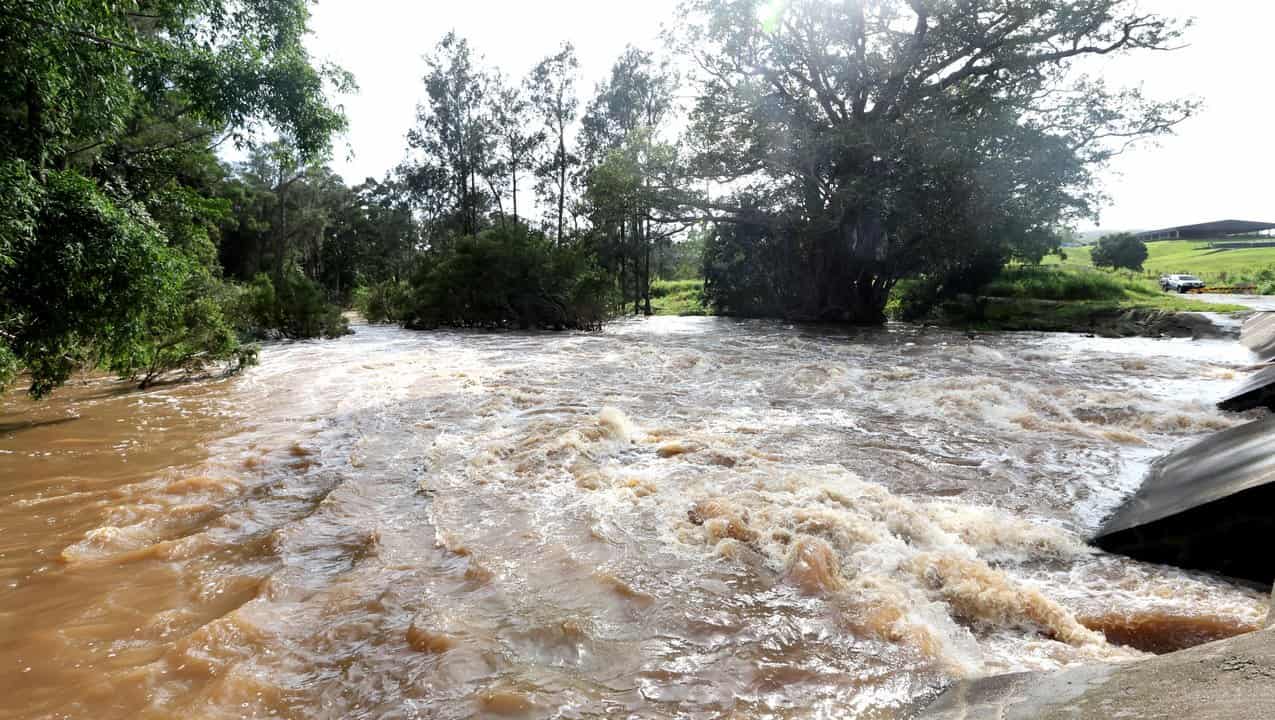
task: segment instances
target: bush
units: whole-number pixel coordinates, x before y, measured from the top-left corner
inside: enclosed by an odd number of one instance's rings
[[[887,318],[909,322],[917,322],[925,319],[939,301],[936,284],[918,278],[899,280],[892,290],[885,309]]]
[[[1141,271],[1144,264],[1148,257],[1148,249],[1145,243],[1129,233],[1121,233],[1100,238],[1091,252],[1091,259],[1095,266]]]
[[[794,272],[794,264],[789,256],[791,243],[785,242],[784,235],[796,228],[790,225],[778,230],[765,223],[747,223],[715,224],[704,240],[702,274],[704,278],[703,303],[716,314],[758,317],[786,317],[791,309],[799,307],[801,298],[797,290],[802,284]]]
[[[258,273],[240,296],[236,316],[236,322],[241,332],[250,337],[262,339],[278,336],[293,339],[338,337],[350,333],[348,323],[341,313],[340,309],[326,300],[319,285],[296,270],[284,274],[279,287],[264,273]]]
[[[411,305],[411,293],[409,283],[393,280],[387,280],[370,286],[361,286],[354,291],[353,302],[355,309],[370,323],[400,323],[405,321]]]
[[[702,290],[703,281],[698,279],[684,279],[680,280],[656,280],[651,283],[650,294],[653,299],[699,291]]]
[[[44,185],[37,184],[20,162],[0,167],[0,388],[24,369],[30,373],[32,396],[45,396],[81,367],[101,367],[146,386],[169,371],[200,372],[224,363],[232,373],[255,362],[256,349],[243,346],[227,313],[235,304],[233,288],[221,282],[208,268],[212,247],[196,221],[186,222],[175,234],[157,224],[155,211],[111,195],[91,179],[72,171],[50,171]],[[179,213],[190,209],[179,196],[157,209]]]
[[[459,237],[445,249],[436,250],[425,256],[412,279],[410,305],[404,316],[406,326],[414,328],[450,327],[591,329],[599,327],[608,314],[614,289],[612,279],[597,267],[592,253],[583,247],[554,245],[541,235],[520,227],[488,230],[476,236]]]
[[[1093,300],[1114,300],[1123,298],[1130,290],[1139,291],[1145,290],[1137,281],[1123,280],[1110,274],[1084,270],[1076,271],[1037,267],[1006,268],[997,278],[984,286],[980,292],[985,296],[1062,301]]]
[[[912,322],[924,320],[940,302],[964,295],[977,295],[989,283],[1003,273],[1006,260],[1006,255],[995,248],[978,253],[962,262],[954,262],[940,274],[933,274],[922,277],[900,279],[892,289],[885,309],[886,317]]]
[[[0,318],[4,349],[0,354],[0,386],[13,379],[19,366],[31,373],[30,393],[38,398],[52,391],[80,367],[103,365],[126,370],[136,367],[145,355],[155,319],[182,303],[181,290],[187,271],[182,255],[166,245],[165,237],[142,208],[107,195],[95,182],[73,171],[50,171],[43,187],[37,184],[21,163],[9,163],[0,171],[0,186],[6,195],[0,213]]]
[[[151,318],[147,325],[148,342],[139,345],[136,352],[124,361],[116,361],[110,368],[121,376],[140,381],[140,387],[145,388],[163,375],[172,371],[181,371],[190,376],[220,365],[226,374],[235,374],[257,363],[258,347],[243,342],[231,319],[239,289],[212,276],[203,266],[193,265],[182,290],[182,301],[168,306]]]

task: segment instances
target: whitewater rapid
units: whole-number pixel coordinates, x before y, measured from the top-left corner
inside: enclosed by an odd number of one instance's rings
[[[1083,541],[1137,484],[1147,464],[1170,449],[1241,421],[1211,407],[1251,358],[1236,342],[1107,340],[1070,335],[961,333],[908,326],[853,331],[710,318],[658,318],[617,323],[602,333],[422,333],[360,325],[349,339],[267,345],[260,366],[235,379],[135,392],[94,379],[38,406],[11,394],[0,419],[0,472],[7,478],[0,518],[0,717],[469,717],[480,714],[538,717],[905,717],[954,678],[1138,657],[1256,628],[1266,617],[1267,598],[1221,580],[1098,553]]]

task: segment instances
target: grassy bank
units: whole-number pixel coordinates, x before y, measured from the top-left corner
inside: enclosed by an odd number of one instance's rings
[[[1069,302],[1104,302],[1122,308],[1143,308],[1178,311],[1206,311],[1219,312],[1244,310],[1241,306],[1221,306],[1192,299],[1188,296],[1162,292],[1156,281],[1127,273],[1096,270],[1054,267],[1020,267],[1006,269],[1001,276],[981,289],[981,295],[998,298]]]
[[[1095,270],[1054,267],[1011,267],[980,291],[978,299],[964,299],[945,303],[941,309],[941,320],[986,329],[1094,332],[1108,334],[1159,334],[1158,329],[1171,329],[1173,314],[1194,312],[1237,312],[1245,310],[1244,306],[1212,304],[1162,292],[1154,281],[1139,277]]]
[[[1265,293],[1275,293],[1275,247],[1259,247],[1236,249],[1210,249],[1208,241],[1170,240],[1147,243],[1148,258],[1144,265],[1144,276],[1149,278],[1163,274],[1180,273],[1197,275],[1209,282],[1224,283],[1253,283]],[[1066,261],[1056,256],[1047,257],[1045,263],[1080,267],[1093,267],[1090,247],[1065,248]]]
[[[652,283],[651,291],[652,309],[656,315],[698,316],[711,314],[701,301],[701,294],[703,287],[703,281],[698,279],[692,280],[657,280]]]
[[[1241,306],[1210,304],[1184,296],[1161,292],[1156,281],[1126,273],[1059,267],[1010,267],[980,291],[978,300],[964,299],[945,303],[933,317],[936,322],[983,329],[1057,331],[1141,334],[1128,320],[1157,318],[1157,326],[1144,328],[1147,334],[1155,334],[1174,313],[1207,312],[1238,312],[1247,309]],[[709,315],[713,313],[701,303],[702,280],[678,280],[674,281],[655,281],[652,286],[652,308],[656,315]]]

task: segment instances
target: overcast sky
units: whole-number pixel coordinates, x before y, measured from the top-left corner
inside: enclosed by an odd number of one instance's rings
[[[1142,85],[1155,97],[1195,96],[1205,101],[1204,111],[1155,146],[1139,147],[1116,160],[1103,180],[1113,202],[1102,212],[1101,227],[1115,229],[1156,227],[1229,218],[1275,221],[1275,188],[1268,179],[1275,170],[1275,57],[1270,38],[1275,22],[1275,4],[1260,0],[1141,0],[1142,7],[1175,16],[1197,18],[1185,49],[1170,53],[1141,54],[1101,64],[1109,81]],[[587,98],[627,42],[654,50],[662,23],[671,21],[676,0],[321,0],[313,12],[311,50],[319,57],[337,62],[355,74],[361,92],[343,99],[351,127],[332,164],[350,183],[381,176],[403,158],[406,132],[413,123],[416,105],[422,96],[423,56],[446,31],[454,29],[506,74],[521,77],[537,61],[567,39],[574,43],[581,61],[582,97]]]

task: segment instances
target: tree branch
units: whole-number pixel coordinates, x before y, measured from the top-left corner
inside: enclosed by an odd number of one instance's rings
[[[0,10],[0,15],[12,18],[26,23],[51,29],[71,35],[94,43],[143,55],[153,55],[153,52],[141,47],[124,43],[97,35],[86,31],[68,27],[11,10]]]

